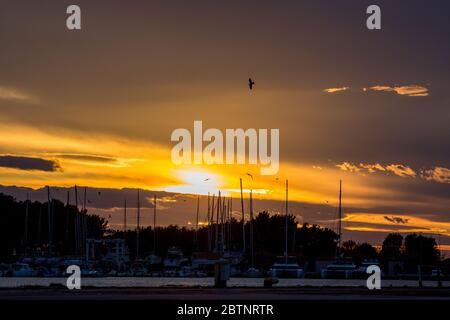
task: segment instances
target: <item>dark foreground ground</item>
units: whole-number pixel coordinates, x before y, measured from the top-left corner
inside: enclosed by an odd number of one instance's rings
[[[161,301],[165,300],[180,301],[194,301],[198,300],[207,301],[273,301],[328,300],[444,300],[450,300],[450,288],[383,288],[379,290],[371,290],[361,287],[342,288],[328,287],[314,288],[310,287],[298,288],[227,288],[223,289],[209,288],[85,288],[79,290],[69,290],[65,287],[33,288],[0,289],[0,300],[63,300],[67,301],[80,300],[100,301],[123,300],[131,301],[144,300]]]
[[[20,314],[24,318],[44,317],[48,320],[78,319],[82,320],[99,319],[118,320],[137,319],[177,320],[190,319],[327,319],[339,320],[366,319],[423,319],[424,313],[427,317],[444,319],[448,317],[448,309],[450,297],[450,288],[387,288],[371,291],[364,287],[348,288],[338,287],[264,288],[228,288],[224,289],[206,288],[93,288],[86,287],[76,291],[61,287],[34,288],[0,289],[0,316]]]

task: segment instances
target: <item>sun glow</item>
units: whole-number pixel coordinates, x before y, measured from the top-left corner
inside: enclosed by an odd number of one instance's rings
[[[174,171],[173,176],[177,178],[181,181],[181,184],[175,186],[171,186],[163,188],[165,191],[192,194],[196,194],[207,195],[208,193],[213,194],[217,194],[221,187],[225,183],[223,177],[215,173],[210,172],[203,169],[181,169]],[[222,191],[222,195],[227,195],[226,192]]]

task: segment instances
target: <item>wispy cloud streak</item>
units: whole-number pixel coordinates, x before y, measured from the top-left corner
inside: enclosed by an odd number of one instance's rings
[[[5,87],[0,86],[0,99],[4,100],[15,101],[25,102],[30,103],[34,103],[38,101],[39,100],[35,97],[15,88]]]
[[[363,163],[355,164],[348,162],[345,162],[335,165],[343,171],[358,173],[364,175],[367,173],[383,172],[388,173],[392,173],[400,177],[410,177],[414,178],[417,174],[411,167],[401,164],[395,164],[383,165],[378,163],[372,164]]]
[[[371,86],[373,87],[364,88],[363,91],[389,92],[393,92],[399,95],[403,95],[413,97],[422,97],[427,96],[429,95],[428,88],[424,86],[420,85],[407,85],[395,86],[381,85]]]
[[[350,87],[346,86],[342,87],[337,87],[327,88],[323,90],[324,92],[329,93],[334,93],[341,92],[345,91],[350,90]]]

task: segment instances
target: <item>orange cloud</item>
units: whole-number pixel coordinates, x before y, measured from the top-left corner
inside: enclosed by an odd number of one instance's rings
[[[426,218],[416,217],[409,215],[393,215],[394,219],[387,219],[388,215],[377,213],[348,213],[343,219],[346,225],[344,229],[355,231],[382,232],[388,232],[417,233],[421,232],[423,233],[438,234],[450,236],[450,222],[434,221]],[[397,221],[402,221],[402,223],[398,223]]]
[[[392,164],[385,167],[386,170],[391,172],[400,177],[415,177],[416,175],[415,171],[411,168],[407,166],[399,164]]]
[[[394,92],[400,95],[404,95],[414,97],[424,96],[428,96],[429,95],[428,88],[418,85],[393,86],[380,85],[376,85],[368,88],[364,88],[363,91],[375,91]]]
[[[17,89],[6,87],[0,87],[0,99],[15,101],[27,102],[30,103],[37,102],[37,98],[32,96]]]
[[[429,181],[433,181],[441,183],[449,183],[450,185],[450,169],[442,167],[435,167],[435,168],[424,170],[421,173],[421,177],[426,180]]]
[[[337,87],[324,89],[323,91],[327,93],[333,93],[346,91],[350,89],[351,88],[346,86],[344,87]]]
[[[353,172],[357,172],[361,171],[361,168],[358,166],[348,162],[344,162],[340,164],[335,165],[343,171]]]
[[[392,164],[384,166],[378,163],[372,164],[367,164],[363,163],[357,164],[353,164],[349,162],[343,162],[343,163],[335,165],[343,171],[354,172],[359,173],[363,175],[366,173],[385,172],[390,172],[400,177],[410,177],[414,178],[416,176],[416,172],[410,167],[405,165],[399,164]]]
[[[359,174],[363,176],[367,173],[371,174],[377,172],[392,173],[397,176],[404,178],[412,178],[419,177],[427,181],[431,181],[441,183],[445,183],[450,184],[450,169],[443,167],[436,167],[429,169],[425,169],[421,170],[419,174],[414,170],[410,167],[406,165],[401,164],[397,164],[383,165],[378,163],[372,164],[364,163],[354,164],[350,162],[343,162],[336,165],[340,170]]]
[[[385,169],[381,164],[375,163],[377,164],[365,164],[361,163],[360,166],[362,168],[366,169],[369,173],[373,173],[377,171],[386,171],[386,167]]]

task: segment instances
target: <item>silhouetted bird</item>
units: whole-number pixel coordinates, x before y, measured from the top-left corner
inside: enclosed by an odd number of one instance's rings
[[[250,90],[252,90],[253,86],[255,83],[250,77],[249,80],[248,85]]]

